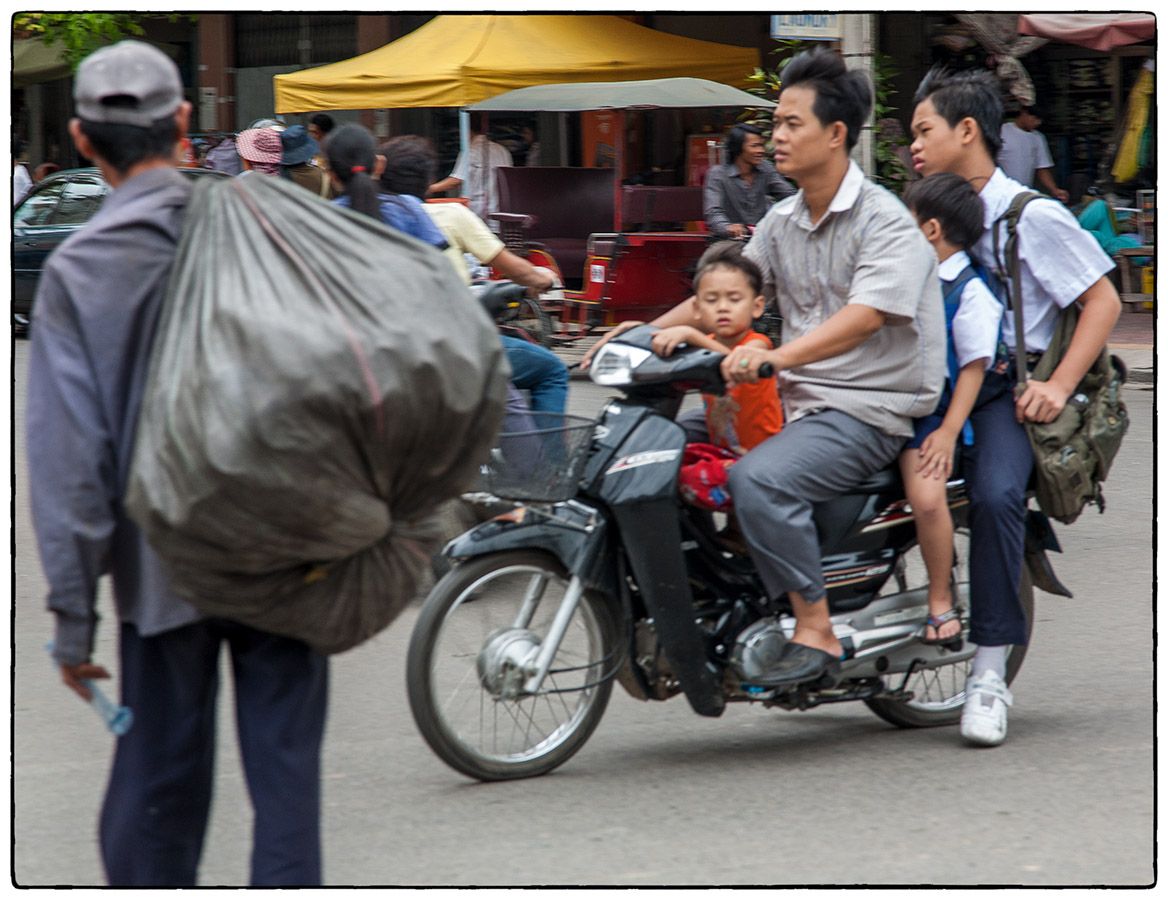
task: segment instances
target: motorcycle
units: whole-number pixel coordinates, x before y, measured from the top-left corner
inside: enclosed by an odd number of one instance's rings
[[[451,541],[443,551],[455,564],[427,596],[411,636],[407,666],[409,702],[416,724],[432,750],[452,768],[487,782],[545,774],[565,762],[582,747],[601,720],[615,682],[636,699],[662,701],[682,693],[697,714],[718,717],[729,703],[744,702],[801,711],[828,703],[860,701],[879,717],[900,728],[938,726],[959,722],[973,645],[968,642],[968,493],[959,475],[947,482],[948,502],[955,523],[954,598],[963,624],[962,638],[945,646],[921,643],[927,615],[927,579],[910,510],[895,465],[814,509],[834,630],[848,654],[838,675],[807,684],[768,688],[751,682],[794,632],[795,621],[786,598],[768,599],[752,561],[717,514],[681,502],[677,479],[687,439],[674,419],[688,391],[722,392],[721,354],[685,347],[664,359],[651,352],[652,326],[639,326],[601,347],[589,370],[593,382],[621,390],[598,418],[501,437],[483,471],[482,498],[511,500],[505,511]],[[1054,576],[1044,551],[1059,549],[1051,527],[1039,510],[1027,510],[1027,553],[1020,593],[1029,628],[1033,622],[1033,584],[1068,595]],[[1011,682],[1024,662],[1025,645],[1010,649],[1006,679]]]

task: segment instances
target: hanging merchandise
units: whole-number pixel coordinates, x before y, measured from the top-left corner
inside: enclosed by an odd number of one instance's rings
[[[1023,36],[1018,33],[1018,15],[1014,13],[967,13],[955,14],[955,18],[968,29],[971,34],[988,53],[987,63],[994,71],[1013,99],[1019,104],[1029,106],[1035,104],[1035,87],[1020,58],[1048,42],[1043,37]]]
[[[1153,90],[1153,75],[1148,63],[1144,65],[1129,95],[1127,113],[1124,131],[1112,170],[1112,175],[1117,183],[1123,183],[1135,178],[1141,168],[1140,153],[1145,133],[1148,128],[1149,112]],[[1145,159],[1150,154],[1146,149],[1144,153]]]
[[[336,207],[279,178],[202,179],[193,194],[152,353],[125,504],[163,561],[175,591],[202,612],[302,640],[321,652],[336,653],[354,646],[388,625],[413,597],[440,530],[431,518],[438,505],[470,486],[500,424],[507,383],[506,359],[493,325],[440,252],[366,216]]]

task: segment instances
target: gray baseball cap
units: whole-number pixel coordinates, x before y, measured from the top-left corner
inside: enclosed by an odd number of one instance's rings
[[[125,40],[94,52],[82,61],[75,77],[74,96],[77,114],[82,119],[95,122],[123,124],[145,127],[175,112],[183,100],[183,91],[177,67],[162,51],[141,41]]]

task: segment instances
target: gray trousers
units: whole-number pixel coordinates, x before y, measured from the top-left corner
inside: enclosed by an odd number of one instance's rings
[[[903,437],[893,437],[842,412],[827,409],[786,424],[781,432],[753,449],[729,470],[729,487],[740,528],[771,600],[788,591],[796,591],[811,603],[826,595],[818,535],[812,516],[813,504],[838,496],[894,461],[907,440]]]

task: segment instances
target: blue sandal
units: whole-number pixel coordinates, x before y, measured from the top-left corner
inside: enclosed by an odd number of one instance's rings
[[[952,650],[959,650],[963,645],[962,631],[959,630],[956,634],[946,637],[928,638],[923,635],[919,638],[920,642],[927,645],[940,645]],[[932,627],[938,634],[941,627],[951,621],[960,621],[960,615],[955,606],[938,616],[929,615],[926,620],[926,627]]]

